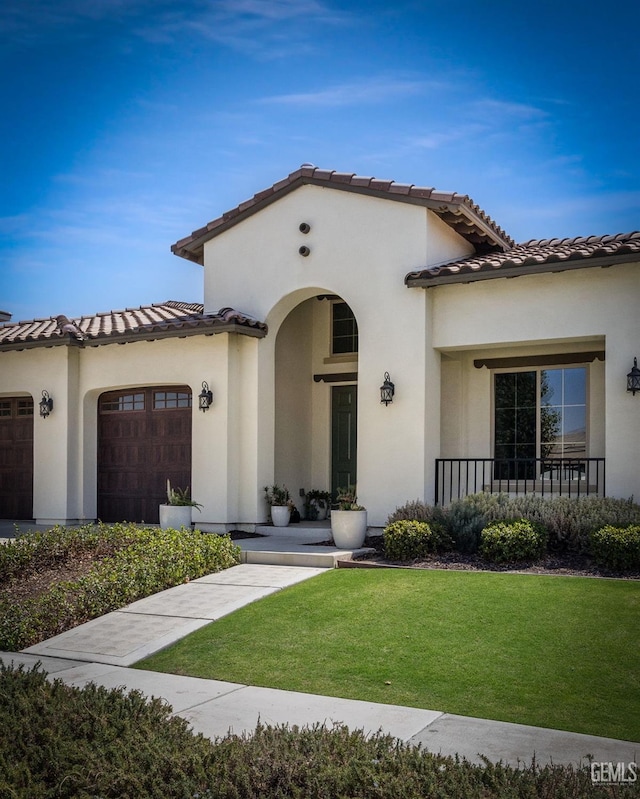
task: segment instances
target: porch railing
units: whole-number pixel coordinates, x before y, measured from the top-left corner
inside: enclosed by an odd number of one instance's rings
[[[546,458],[512,459],[476,458],[436,458],[435,499],[436,504],[447,505],[454,500],[477,492],[504,493],[514,496],[533,494],[544,497],[564,496],[574,498],[585,496],[605,496],[605,458]]]

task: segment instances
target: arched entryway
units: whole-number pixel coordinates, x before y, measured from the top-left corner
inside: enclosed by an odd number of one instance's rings
[[[290,311],[278,329],[275,348],[275,480],[287,486],[299,508],[304,504],[304,492],[314,489],[336,492],[336,487],[355,483],[357,479],[357,406],[358,328],[353,311],[342,298],[331,294],[318,294],[301,302]]]
[[[191,485],[191,450],[192,396],[189,386],[131,388],[103,393],[98,400],[98,518],[107,522],[122,521],[157,523],[159,518],[159,504],[165,501],[167,478],[174,487],[186,488]]]

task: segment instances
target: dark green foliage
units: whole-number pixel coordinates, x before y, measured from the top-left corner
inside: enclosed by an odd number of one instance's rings
[[[400,520],[387,525],[383,533],[385,555],[389,560],[404,561],[419,559],[450,546],[450,541],[442,526],[435,522],[429,524],[425,521],[409,520]]]
[[[0,580],[0,649],[15,651],[19,650],[144,597],[195,578],[236,565],[239,561],[239,548],[226,536],[206,535],[197,530],[163,530],[156,528],[141,528],[131,523],[78,528],[78,545],[91,550],[87,542],[92,541],[96,551],[105,554],[104,558],[95,562],[89,574],[76,580],[57,583],[40,596],[16,602],[1,594],[2,583],[7,580]],[[23,573],[34,571],[33,563],[49,565],[58,557],[62,560],[63,547],[58,545],[55,533],[60,532],[68,557],[74,552],[75,532],[56,528],[33,543],[28,534],[5,546],[18,553],[8,573],[17,577],[21,572],[14,564],[20,560]],[[22,549],[33,554],[33,561],[24,558]],[[49,546],[56,555],[47,554]]]
[[[63,799],[75,797],[100,797],[104,799],[131,799],[192,797],[206,786],[205,767],[211,748],[209,741],[191,733],[185,720],[171,716],[171,708],[160,699],[148,700],[138,692],[125,693],[91,685],[81,689],[66,686],[59,680],[49,683],[41,671],[11,670],[3,666],[0,675],[0,795],[7,799]]]
[[[170,715],[171,708],[161,700],[147,700],[138,692],[125,693],[122,689],[111,690],[90,685],[82,689],[68,687],[57,679],[49,683],[41,671],[1,669],[0,684],[0,796],[10,799],[75,799],[95,797],[102,799],[289,799],[337,799],[341,797],[391,799],[422,796],[443,799],[501,799],[505,797],[533,799],[598,799],[608,797],[627,799],[634,794],[634,786],[602,787],[592,785],[589,768],[532,765],[518,769],[487,763],[477,766],[467,761],[431,754],[382,733],[369,736],[341,725],[298,728],[258,726],[252,736],[232,736],[212,742],[189,732],[187,721]]]
[[[511,521],[495,522],[487,526],[481,533],[480,555],[485,560],[496,563],[516,563],[522,561],[534,561],[539,559],[546,553],[547,533],[541,526],[524,519]]]
[[[612,525],[607,525],[592,533],[590,537],[590,553],[599,566],[616,571],[640,571],[640,525],[630,525],[626,527],[616,527]]]

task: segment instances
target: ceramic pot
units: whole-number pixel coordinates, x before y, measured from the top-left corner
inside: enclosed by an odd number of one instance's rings
[[[192,506],[184,506],[161,504],[159,507],[159,517],[161,529],[175,529],[179,530],[182,527],[190,528],[192,521]]]
[[[290,519],[290,511],[288,506],[271,506],[271,516],[274,527],[285,527],[289,525]]]
[[[336,547],[343,549],[356,549],[361,547],[365,539],[367,527],[367,510],[361,510],[357,511],[353,510],[342,511],[338,510],[331,510],[331,526],[333,539]]]

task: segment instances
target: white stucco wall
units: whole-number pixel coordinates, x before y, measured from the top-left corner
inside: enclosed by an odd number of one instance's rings
[[[228,305],[268,322],[270,335],[259,343],[260,365],[258,422],[259,484],[266,485],[280,475],[294,492],[300,487],[323,487],[328,479],[329,413],[330,385],[311,383],[312,369],[301,367],[307,357],[299,348],[292,385],[297,384],[298,409],[275,410],[276,387],[273,370],[284,380],[281,367],[276,370],[275,343],[283,322],[296,306],[321,293],[334,294],[346,301],[354,312],[359,326],[358,389],[358,489],[360,500],[368,508],[370,524],[382,525],[396,505],[425,494],[425,483],[432,483],[433,460],[439,453],[439,391],[430,379],[425,392],[425,364],[428,359],[430,378],[439,370],[439,361],[430,350],[425,309],[430,301],[423,292],[407,290],[403,282],[405,273],[434,259],[439,261],[468,254],[472,247],[431,213],[417,206],[312,186],[303,186],[205,244],[205,308],[211,312]],[[291,452],[289,465],[281,469],[286,442],[277,439],[286,434],[286,416],[293,430],[304,424],[312,424],[310,465],[306,439],[299,452]],[[387,370],[396,386],[395,400],[388,408],[380,404],[379,388]],[[314,312],[313,352],[319,351],[318,332],[326,327],[328,347],[328,322],[319,319],[320,309]],[[353,366],[324,364],[325,371],[353,371]],[[298,230],[302,221],[311,225],[311,233],[304,235]],[[310,248],[310,255],[302,258],[297,249],[303,245]],[[292,316],[288,335],[298,343]]]
[[[433,295],[434,346],[442,352],[443,372],[442,457],[489,457],[491,453],[491,395],[492,374],[487,368],[475,369],[472,360],[483,357],[505,357],[606,350],[606,361],[589,363],[589,456],[606,457],[607,493],[619,497],[640,496],[640,427],[637,423],[638,405],[626,390],[626,376],[640,347],[640,320],[637,309],[640,292],[640,268],[636,263],[607,268],[590,268],[553,274],[533,275],[512,279],[496,279],[463,285],[440,286],[426,292]]]

